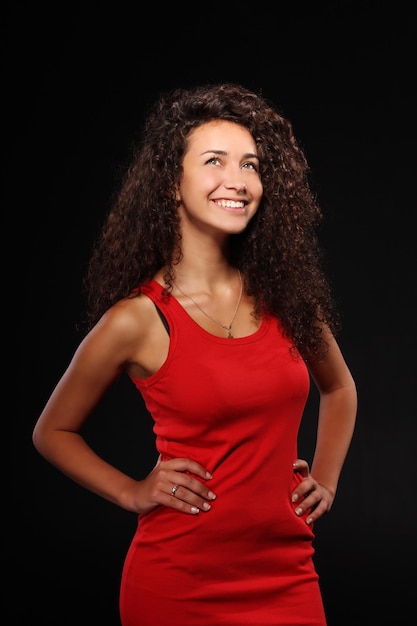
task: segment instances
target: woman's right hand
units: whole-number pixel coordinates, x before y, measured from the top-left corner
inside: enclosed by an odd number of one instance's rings
[[[213,476],[197,462],[184,458],[177,458],[163,461],[159,458],[154,468],[146,478],[139,482],[140,490],[136,495],[140,503],[137,508],[139,514],[147,513],[160,505],[167,506],[187,514],[197,515],[200,511],[206,512],[210,510],[212,501],[217,497],[206,485],[204,481],[210,480]]]

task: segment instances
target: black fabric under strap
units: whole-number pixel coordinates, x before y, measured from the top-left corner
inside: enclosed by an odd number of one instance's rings
[[[170,329],[167,321],[165,317],[157,305],[154,303],[157,311],[168,334],[169,336],[170,334]]]

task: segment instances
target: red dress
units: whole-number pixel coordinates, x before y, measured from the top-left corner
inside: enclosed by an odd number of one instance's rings
[[[258,330],[250,336],[235,339],[219,338],[208,333],[191,318],[173,296],[163,297],[162,287],[154,280],[141,289],[162,310],[170,329],[170,347],[167,359],[158,372],[146,379],[133,379],[153,418],[157,449],[164,461],[178,456],[197,460],[213,474],[209,487],[218,495],[209,512],[190,516],[163,506],[138,517],[138,526],[127,554],[121,582],[120,611],[123,626],[322,626],[326,624],[317,574],[312,560],[314,534],[303,518],[295,515],[290,495],[300,477],[294,473],[292,464],[297,455],[297,434],[309,390],[309,375],[303,360],[290,354],[290,342],[284,337],[276,320],[265,315]]]

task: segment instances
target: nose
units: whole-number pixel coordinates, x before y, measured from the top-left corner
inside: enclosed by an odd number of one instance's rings
[[[245,193],[247,189],[247,186],[243,176],[242,170],[239,168],[238,172],[230,175],[228,179],[225,183],[225,187],[229,189],[235,189],[239,193]]]

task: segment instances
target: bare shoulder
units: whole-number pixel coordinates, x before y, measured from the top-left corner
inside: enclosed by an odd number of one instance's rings
[[[121,300],[114,305],[104,314],[91,333],[93,343],[97,344],[98,349],[103,349],[125,367],[132,376],[141,377],[147,377],[158,369],[166,357],[169,346],[169,339],[153,303],[146,295],[141,294],[136,296]]]
[[[136,336],[139,337],[150,327],[156,318],[155,313],[155,308],[151,300],[143,294],[139,295],[122,299],[112,306],[103,316],[97,325],[98,329],[101,326],[117,334],[122,338],[125,334],[129,340]]]

